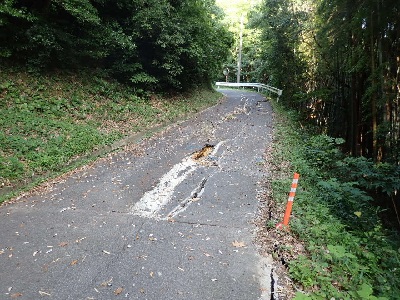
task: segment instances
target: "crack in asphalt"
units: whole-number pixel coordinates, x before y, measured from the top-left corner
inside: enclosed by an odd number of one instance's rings
[[[170,222],[182,224],[192,225],[199,226],[213,227],[222,228],[230,228],[239,229],[243,229],[243,227],[237,226],[231,226],[218,224],[208,223],[195,222],[185,221],[175,220],[171,220]]]
[[[166,218],[163,219],[175,218],[178,214],[182,212],[192,203],[198,200],[201,196],[204,191],[206,182],[207,182],[208,178],[204,177],[201,181],[199,185],[192,191],[190,196],[185,199],[177,206],[171,211],[168,213]]]

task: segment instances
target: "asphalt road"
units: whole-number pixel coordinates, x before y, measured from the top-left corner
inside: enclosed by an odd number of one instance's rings
[[[37,193],[0,207],[0,299],[239,299],[271,299],[270,293],[271,279],[269,261],[259,256],[254,240],[255,226],[252,222],[257,215],[259,184],[267,175],[263,169],[263,153],[271,141],[272,109],[260,94],[242,91],[220,90],[228,97],[219,104],[198,114],[189,120],[174,125],[153,137],[140,142],[131,150],[119,151],[48,185]]]

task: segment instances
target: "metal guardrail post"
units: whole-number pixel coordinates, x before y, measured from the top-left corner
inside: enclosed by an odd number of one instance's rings
[[[257,88],[258,93],[259,92],[261,87],[262,91],[265,90],[275,93],[278,95],[277,101],[279,101],[279,99],[283,92],[283,90],[264,84],[258,83],[241,83],[223,82],[217,82],[215,83],[218,88],[220,88],[220,86],[233,87],[242,87],[242,88],[246,87],[250,87]]]

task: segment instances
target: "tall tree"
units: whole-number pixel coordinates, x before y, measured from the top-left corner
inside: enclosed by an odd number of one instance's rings
[[[318,125],[321,131],[336,137],[346,138],[347,149],[354,155],[362,155],[370,157],[377,161],[387,161],[398,163],[400,159],[399,100],[399,86],[400,2],[393,0],[386,1],[378,0],[363,1],[337,0],[305,1],[291,0],[279,1],[275,0],[264,0],[263,4],[252,14],[251,23],[262,31],[260,46],[262,50],[264,63],[262,73],[270,73],[274,84],[284,89],[284,100],[288,105],[298,108],[306,118]]]
[[[213,0],[190,0],[186,1],[174,0],[122,0],[117,2],[108,0],[44,0],[40,1],[18,0],[5,0],[0,5],[0,59],[4,62],[18,62],[36,69],[85,67],[102,69],[121,81],[149,89],[187,89],[193,85],[211,81],[227,55],[232,40],[228,32],[222,25],[220,16]]]
[[[285,94],[293,95],[298,88],[302,85],[302,78],[304,70],[302,55],[298,52],[299,47],[301,28],[298,19],[304,18],[299,12],[294,9],[290,0],[284,0],[280,1],[274,0],[265,0],[259,10],[252,13],[251,18],[251,26],[260,28],[262,32],[261,35],[261,56],[264,62],[259,73],[259,81],[264,81],[264,77],[268,77],[272,84],[285,90]]]

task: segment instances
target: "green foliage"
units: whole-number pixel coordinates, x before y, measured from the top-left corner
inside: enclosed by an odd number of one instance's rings
[[[379,191],[389,195],[394,195],[400,188],[400,167],[386,163],[375,163],[370,159],[363,157],[346,157],[344,160],[338,161],[336,165],[338,173],[342,173],[347,174],[349,180],[356,180],[361,187],[369,191]]]
[[[26,7],[16,7],[16,0],[4,0],[2,4],[0,6],[0,26],[8,25],[10,21],[10,17],[15,18],[17,18],[31,22],[38,20],[36,19],[38,18],[33,15],[35,14],[30,13]]]
[[[305,147],[305,153],[309,165],[319,168],[325,176],[336,176],[326,181],[319,181],[317,184],[327,192],[331,197],[342,198],[346,198],[349,202],[357,202],[358,198],[362,204],[372,200],[366,193],[375,194],[385,194],[389,196],[395,195],[400,188],[400,167],[387,163],[374,163],[372,159],[368,159],[364,157],[353,157],[344,155],[340,147],[346,142],[341,138],[333,138],[326,135],[315,135],[308,138]],[[340,195],[336,192],[339,191],[344,194]]]
[[[311,300],[312,298],[300,292],[297,292],[295,296],[296,297],[292,299],[294,300]]]
[[[279,165],[286,162],[289,156],[292,169],[300,174],[299,186],[293,208],[293,215],[290,226],[291,232],[304,242],[307,253],[289,261],[289,271],[292,278],[302,285],[307,294],[297,293],[296,299],[397,299],[400,294],[400,241],[398,233],[390,228],[386,228],[380,217],[380,208],[372,205],[373,198],[367,191],[385,186],[390,190],[398,185],[398,170],[389,165],[374,164],[371,160],[345,156],[339,152],[344,140],[322,135],[311,135],[294,127],[297,123],[296,114],[288,113],[274,103],[275,109],[281,116],[277,120],[277,129],[276,136],[285,136],[285,139],[275,139],[274,163]],[[284,185],[290,186],[289,179],[291,174],[282,170],[277,174],[273,174],[273,178],[282,177],[287,179],[272,180],[274,198],[284,198]],[[282,120],[284,114],[288,119]]]
[[[19,94],[19,97],[12,99],[10,95],[16,95],[19,88],[15,87],[12,89],[6,89],[7,95],[7,108],[1,109],[0,126],[4,130],[0,136],[0,148],[6,155],[6,159],[10,161],[18,159],[19,164],[24,163],[27,169],[35,173],[41,173],[48,170],[55,171],[70,159],[76,155],[84,153],[105,142],[108,139],[96,129],[94,124],[86,125],[74,124],[71,116],[77,115],[78,108],[65,99],[50,98],[48,101],[42,98],[39,93],[28,95]],[[0,173],[0,177],[7,179],[20,178],[26,174],[20,170],[11,177],[6,168],[5,173]],[[14,163],[13,166],[19,165]]]
[[[6,157],[2,156],[0,156],[0,174],[2,174],[1,178],[7,178],[11,180],[18,178],[24,175],[25,172],[23,162],[19,161],[17,157]]]
[[[306,156],[311,161],[309,162],[319,167],[323,167],[327,169],[333,166],[336,161],[340,159],[344,156],[338,146],[343,144],[345,141],[340,138],[333,138],[326,135],[316,135],[309,138],[306,143]]]
[[[272,84],[285,90],[281,102],[287,110],[297,109],[299,115],[284,111],[283,107],[275,107],[278,111],[291,117],[290,122],[318,134],[305,133],[298,127],[286,127],[277,135],[290,137],[290,141],[277,140],[276,160],[285,161],[285,157],[290,157],[293,168],[301,175],[301,187],[296,196],[294,217],[290,226],[294,233],[305,242],[309,255],[300,257],[288,265],[292,276],[306,288],[309,295],[297,295],[297,299],[398,299],[400,294],[399,269],[399,235],[393,228],[385,228],[391,220],[381,220],[382,216],[396,216],[392,209],[397,200],[400,182],[399,163],[399,121],[395,116],[399,115],[399,91],[393,89],[393,83],[397,82],[398,57],[396,44],[399,39],[399,23],[400,1],[369,1],[331,0],[311,1],[286,0],[282,1],[264,0],[261,6],[255,9],[250,16],[250,24],[261,31],[258,47],[266,64],[258,67],[262,73],[270,74]],[[285,199],[282,185],[285,180],[279,179],[272,183],[274,197]]]
[[[159,81],[154,77],[147,74],[148,73],[140,72],[142,73],[137,73],[133,75],[130,79],[130,81],[136,85],[144,85],[145,88],[148,85],[155,84]]]
[[[294,105],[285,97],[288,95],[292,96],[299,88],[303,83],[304,64],[300,55],[295,55],[299,46],[301,37],[301,29],[300,22],[304,20],[302,12],[292,10],[292,1],[288,0],[279,1],[271,0],[264,0],[262,5],[251,13],[250,26],[261,31],[259,47],[261,51],[261,60],[265,63],[259,66],[258,72],[259,76],[258,81],[264,82],[267,77],[270,84],[284,90],[284,97],[281,99],[289,105]]]
[[[29,70],[36,72],[51,69],[73,69],[85,67],[99,68],[123,83],[127,83],[141,91],[181,89],[186,90],[196,85],[209,84],[227,55],[231,40],[229,33],[221,24],[219,15],[215,13],[215,3],[211,0],[172,1],[163,0],[129,1],[125,0],[116,2],[107,0],[62,0],[32,2],[7,0],[0,4],[0,58],[7,63],[19,63],[27,66]]]
[[[256,67],[251,74],[258,74],[258,81],[264,82],[266,76],[271,84],[284,90],[282,101],[288,108],[302,112],[302,124],[309,123],[316,125],[315,129],[330,136],[344,138],[346,142],[343,149],[355,156],[365,156],[377,161],[398,165],[400,160],[400,123],[397,117],[400,113],[398,102],[400,91],[395,88],[398,77],[398,43],[400,35],[400,2],[395,0],[379,1],[327,0],[316,1],[281,0],[263,0],[261,5],[251,11],[249,25],[261,32],[258,39],[254,40],[254,48],[245,48],[244,57],[252,55],[257,48],[257,56],[264,64],[253,63]]]
[[[100,24],[101,20],[98,15],[98,11],[89,0],[65,0],[61,1],[55,1],[55,6],[59,6],[73,17],[80,23],[91,23],[96,25]]]

